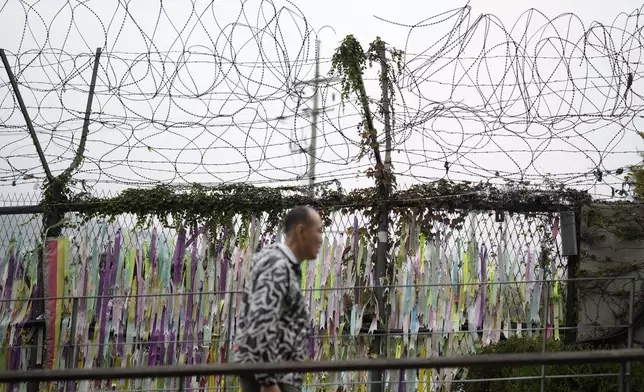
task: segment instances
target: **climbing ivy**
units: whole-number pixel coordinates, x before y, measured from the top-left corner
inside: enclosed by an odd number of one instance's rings
[[[594,244],[604,239],[606,234],[610,234],[623,241],[639,241],[644,240],[644,219],[641,214],[636,213],[638,210],[637,204],[633,204],[629,202],[596,202],[595,206],[584,211],[585,219],[586,224],[582,228],[582,238],[589,244]]]
[[[363,210],[367,216],[373,215],[379,206],[376,186],[345,192],[341,187],[319,186],[314,197],[309,196],[308,187],[257,187],[246,184],[230,184],[211,186],[194,184],[186,187],[162,185],[150,188],[133,188],[122,191],[118,196],[109,198],[97,198],[84,195],[71,197],[65,207],[67,211],[77,211],[87,219],[96,218],[113,219],[123,214],[133,214],[137,216],[139,226],[149,225],[154,217],[169,227],[183,227],[195,225],[227,226],[235,215],[265,215],[270,225],[277,224],[285,211],[294,206],[308,204],[318,209],[325,218],[325,224],[331,225],[330,214],[336,212],[348,214]],[[457,228],[459,214],[475,210],[491,211],[500,210],[518,213],[533,214],[540,212],[555,212],[565,208],[575,208],[590,201],[590,197],[586,192],[569,189],[564,189],[554,192],[541,193],[520,184],[501,188],[485,183],[464,183],[442,180],[436,182],[413,186],[406,190],[396,190],[391,196],[392,217],[412,216],[426,228],[439,221]]]
[[[638,164],[631,167],[629,173],[626,177],[625,182],[632,187],[632,191],[634,199],[638,201],[644,201],[644,153],[641,153],[643,160]],[[639,134],[644,140],[644,132],[640,132]]]
[[[342,108],[353,93],[358,98],[361,120],[357,126],[361,137],[361,148],[358,159],[362,158],[367,152],[370,147],[377,155],[379,152],[379,146],[377,138],[377,132],[374,126],[373,117],[370,106],[370,100],[365,87],[363,76],[364,72],[367,68],[368,60],[370,67],[374,54],[365,52],[361,45],[353,35],[347,35],[336,50],[332,58],[331,68],[329,72],[330,75],[337,75],[342,78],[341,97],[340,95]]]
[[[353,35],[348,35],[337,48],[333,56],[330,74],[342,77],[341,104],[343,108],[347,99],[354,93],[357,97],[361,118],[357,126],[360,133],[360,152],[356,158],[360,159],[371,150],[376,165],[366,171],[367,178],[374,178],[376,187],[375,196],[378,204],[365,212],[370,223],[367,231],[371,241],[377,244],[377,232],[386,231],[392,222],[389,203],[391,195],[396,187],[396,183],[390,158],[390,142],[389,135],[385,133],[387,148],[384,162],[381,156],[379,141],[379,136],[374,124],[374,117],[370,106],[371,102],[366,90],[363,76],[366,69],[372,67],[374,62],[378,62],[381,67],[379,76],[381,97],[377,102],[380,115],[384,116],[385,130],[392,125],[388,123],[393,116],[395,108],[393,104],[396,96],[394,86],[395,75],[391,73],[390,60],[395,62],[399,73],[402,68],[402,52],[395,50],[391,50],[391,60],[387,58],[387,45],[378,37],[371,43],[366,52]],[[388,238],[388,247],[394,243]],[[391,113],[391,117],[387,117],[386,113]]]
[[[395,177],[392,171],[391,162],[382,162],[378,133],[374,124],[374,117],[370,105],[372,101],[367,93],[363,76],[367,68],[372,68],[374,62],[381,63],[381,69],[379,75],[380,92],[387,92],[387,101],[383,96],[375,102],[381,116],[388,112],[395,118],[395,82],[402,69],[403,52],[395,49],[388,48],[385,42],[378,37],[364,50],[361,45],[353,35],[347,35],[334,53],[329,74],[342,77],[341,98],[342,108],[353,93],[357,96],[361,120],[357,126],[360,136],[360,151],[358,160],[372,150],[376,163],[375,167],[367,170],[367,176],[374,179],[377,185],[383,187],[380,192],[382,197],[386,197],[391,187],[395,187]],[[395,72],[391,72],[391,61],[396,65]],[[390,54],[389,59],[386,53]]]
[[[73,186],[77,183],[72,177],[70,172],[65,172],[47,181],[42,185],[43,197],[41,204],[44,210],[43,217],[43,230],[49,230],[48,235],[54,237],[58,236],[63,226],[58,223],[64,218],[61,214],[60,208],[70,203],[75,198],[79,198],[73,191]]]
[[[644,201],[644,164],[640,164],[631,167],[631,171],[627,177],[627,183],[632,186],[634,199],[638,201]]]

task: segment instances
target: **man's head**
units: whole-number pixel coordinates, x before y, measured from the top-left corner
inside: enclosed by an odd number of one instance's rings
[[[284,229],[286,237],[286,244],[293,252],[299,261],[315,259],[322,243],[322,236],[323,228],[321,219],[318,213],[312,208],[303,206],[298,206],[289,211],[286,215],[284,222]]]

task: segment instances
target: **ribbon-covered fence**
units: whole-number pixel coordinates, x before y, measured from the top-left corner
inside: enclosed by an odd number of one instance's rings
[[[45,317],[47,333],[45,367],[124,367],[227,362],[229,358],[242,286],[251,266],[252,255],[272,241],[280,241],[280,231],[267,232],[262,215],[236,218],[235,228],[215,239],[200,227],[179,232],[157,227],[136,230],[132,216],[121,215],[113,222],[98,221],[77,222],[74,214],[66,215],[73,226],[65,228],[61,237],[47,239],[44,251]],[[547,336],[558,340],[563,322],[563,289],[558,282],[549,287],[547,320],[543,320],[542,284],[532,282],[544,278],[565,279],[566,270],[559,252],[559,219],[557,214],[515,214],[478,211],[469,213],[462,228],[454,229],[437,222],[429,232],[410,219],[403,219],[391,230],[397,234],[388,258],[393,265],[386,293],[390,308],[387,347],[389,357],[430,356],[475,353],[477,346],[497,341],[504,335],[538,333],[536,329],[546,327]],[[375,356],[373,342],[377,327],[373,246],[364,235],[365,218],[360,214],[346,214],[334,213],[318,259],[304,262],[302,284],[312,314],[309,351],[312,359],[348,359]],[[26,369],[29,355],[24,324],[36,317],[32,299],[36,279],[37,246],[42,240],[40,217],[35,215],[0,216],[0,238],[2,242],[0,334],[2,341],[0,369]],[[385,381],[389,390],[427,391],[450,385],[459,369],[445,371],[387,372]],[[366,392],[369,380],[365,371],[342,374],[307,374],[305,390],[336,390],[336,386]],[[172,380],[117,381],[109,385],[86,381],[70,387],[82,391],[104,389],[162,389],[176,386]],[[214,377],[189,380],[187,388],[236,388],[236,380]]]

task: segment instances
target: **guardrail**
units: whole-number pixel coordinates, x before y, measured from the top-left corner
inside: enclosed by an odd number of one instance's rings
[[[61,381],[104,380],[146,378],[168,378],[173,377],[183,379],[194,376],[233,375],[242,376],[268,372],[277,373],[286,371],[299,373],[361,371],[377,371],[395,369],[431,369],[484,366],[509,366],[513,367],[543,365],[570,364],[621,363],[619,375],[619,391],[626,391],[627,384],[626,362],[644,361],[644,349],[626,349],[594,351],[545,353],[501,354],[424,358],[392,359],[370,359],[343,361],[319,361],[243,364],[220,364],[206,365],[141,367],[133,368],[105,368],[83,369],[7,371],[0,372],[0,383],[43,382]]]

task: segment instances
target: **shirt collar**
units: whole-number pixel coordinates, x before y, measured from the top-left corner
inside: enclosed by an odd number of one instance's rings
[[[283,243],[277,242],[276,241],[275,246],[286,255],[290,262],[297,266],[301,265],[300,264],[290,248]]]

